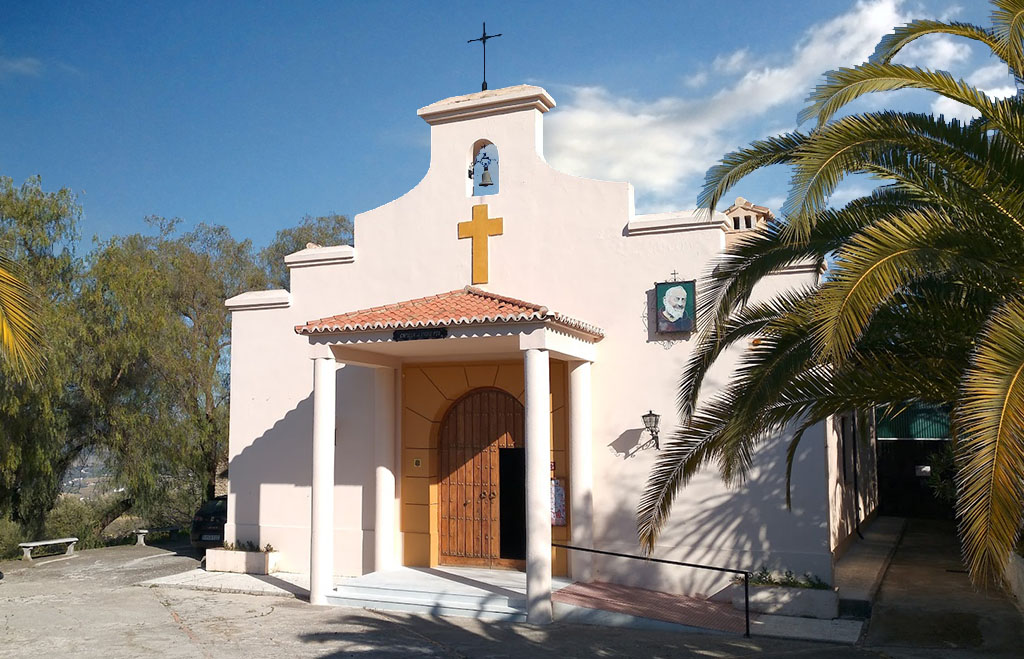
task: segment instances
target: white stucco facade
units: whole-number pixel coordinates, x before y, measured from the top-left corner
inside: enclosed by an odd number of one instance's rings
[[[330,552],[329,569],[336,575],[356,575],[404,562],[407,531],[403,475],[413,468],[402,445],[413,421],[403,413],[403,379],[409,366],[495,362],[526,371],[523,395],[527,408],[527,434],[542,432],[559,411],[531,417],[530,391],[548,401],[547,372],[529,382],[541,353],[556,366],[564,361],[569,455],[570,541],[612,551],[639,554],[633,513],[657,451],[636,449],[648,439],[639,417],[650,409],[661,414],[663,434],[674,426],[676,387],[697,335],[658,336],[651,321],[655,281],[699,279],[725,246],[726,217],[685,212],[635,216],[630,184],[582,179],[553,170],[543,159],[543,116],[555,103],[541,88],[521,86],[448,99],[419,111],[430,126],[431,164],[421,183],[400,198],[355,217],[355,246],[314,247],[290,256],[291,290],[246,293],[228,301],[232,317],[229,513],[226,540],[271,544],[282,552],[282,570],[310,570],[311,518],[330,519],[329,537],[314,538],[317,552]],[[785,506],[785,438],[770,442],[758,454],[751,478],[738,490],[725,489],[715,471],[701,474],[680,494],[656,552],[659,557],[749,569],[765,565],[831,579],[836,534],[825,432],[823,426],[806,433],[794,469],[792,511]],[[537,326],[471,328],[443,339],[391,342],[389,331],[308,338],[294,328],[315,319],[460,289],[471,284],[471,241],[458,238],[457,224],[471,219],[473,205],[487,204],[489,217],[503,219],[503,233],[488,238],[488,278],[479,289],[541,305],[601,329],[602,340],[584,340]],[[711,573],[596,557],[573,559],[572,575],[680,592],[712,594],[723,580]],[[476,197],[466,174],[480,139],[496,145],[500,161],[500,193]],[[333,399],[333,469],[313,469],[314,449],[324,456],[332,438],[313,409],[324,410],[314,394],[314,371],[333,358],[335,381],[319,394]],[[816,280],[816,270],[798,267],[762,282],[759,296]],[[736,357],[721,359],[708,378],[707,395],[727,380]],[[320,509],[312,510],[313,485],[324,480]],[[531,479],[528,470],[528,498],[542,491]],[[324,492],[333,492],[332,505],[323,507]]]

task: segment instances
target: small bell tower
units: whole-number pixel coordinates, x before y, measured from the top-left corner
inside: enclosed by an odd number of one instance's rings
[[[473,182],[472,197],[498,194],[499,190],[499,168],[497,147],[492,143],[486,140],[478,140],[473,146],[473,153],[472,164],[468,172],[468,176]]]
[[[418,113],[431,127],[431,155],[429,177],[440,177],[465,190],[467,197],[495,195],[507,185],[515,171],[522,171],[529,161],[543,160],[543,134],[542,115],[556,105],[545,89],[527,84],[499,89],[488,90],[442,100],[420,109]]]

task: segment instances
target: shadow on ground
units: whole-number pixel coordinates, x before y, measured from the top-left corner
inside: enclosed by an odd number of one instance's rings
[[[906,530],[882,582],[864,641],[868,647],[896,647],[943,650],[972,650],[988,655],[1021,656],[1024,646],[1024,629],[1020,611],[1003,591],[977,589],[971,584],[961,559],[955,524],[952,520],[926,519],[909,519]]]
[[[837,657],[878,656],[860,649],[809,642],[655,631],[644,631],[611,627],[594,627],[556,623],[542,627],[532,625],[380,612],[358,612],[354,609],[339,609],[339,613],[319,631],[298,635],[301,642],[324,647],[324,657],[348,657],[364,655],[378,657],[446,656],[471,657],[667,657],[702,656],[730,657],[760,655],[766,652],[813,655],[819,653]]]

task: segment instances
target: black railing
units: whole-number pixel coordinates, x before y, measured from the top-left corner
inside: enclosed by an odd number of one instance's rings
[[[730,568],[648,557],[573,546],[555,543],[551,546],[573,551],[579,551],[597,554],[672,565],[742,575],[744,587],[745,637],[750,638],[749,582],[751,573],[747,571]]]

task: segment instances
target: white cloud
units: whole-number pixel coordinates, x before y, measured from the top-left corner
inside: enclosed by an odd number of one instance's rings
[[[717,72],[731,74],[738,73],[750,68],[750,52],[745,48],[735,51],[728,55],[722,55],[716,56],[712,63],[712,68]]]
[[[814,25],[802,36],[789,53],[776,58],[786,64],[749,68],[738,77],[721,74],[722,84],[707,95],[690,97],[670,96],[648,102],[621,97],[602,87],[571,88],[569,100],[551,115],[546,139],[549,162],[563,171],[592,178],[630,181],[637,187],[639,208],[644,212],[670,204],[676,208],[692,206],[706,170],[726,152],[766,132],[755,123],[783,106],[801,101],[824,71],[865,61],[882,35],[908,20],[901,12],[901,0],[859,1],[851,10],[823,23]],[[725,69],[739,61],[736,54],[729,54],[712,65]],[[771,53],[760,53],[758,61],[772,61]]]
[[[979,68],[966,77],[967,82],[994,98],[1004,98],[1016,94],[1016,89],[1013,79],[1004,63],[996,62]],[[931,109],[934,114],[944,115],[946,119],[958,119],[962,121],[969,121],[980,115],[971,107],[945,97],[940,97],[932,103]]]
[[[1012,78],[1009,72],[1007,65],[1001,62],[995,62],[976,69],[968,78],[968,82],[981,88],[988,88],[1004,86],[1012,82]]]
[[[933,102],[931,106],[932,113],[936,115],[942,115],[946,120],[957,119],[968,123],[979,114],[971,108],[958,102],[945,97],[940,97]]]
[[[707,83],[709,79],[709,76],[707,72],[702,70],[684,77],[683,81],[686,86],[693,88],[700,87]]]
[[[938,70],[948,70],[955,64],[964,62],[970,58],[971,50],[969,46],[961,40],[946,36],[928,36],[912,43],[902,50],[894,61],[898,63]]]
[[[767,109],[786,102],[803,98],[812,84],[824,71],[838,67],[857,65],[868,58],[883,35],[892,31],[893,27],[906,22],[906,17],[899,12],[900,0],[876,0],[872,2],[860,2],[850,11],[820,25],[812,26],[794,48],[789,65],[778,67],[767,67],[748,71],[730,93],[749,94]]]
[[[840,208],[854,199],[866,196],[870,194],[874,188],[854,183],[845,182],[839,185],[829,197],[829,205],[836,208]]]
[[[786,200],[784,196],[772,196],[759,201],[758,204],[766,207],[776,213],[781,209]]]
[[[29,57],[12,58],[0,56],[0,78],[10,75],[17,75],[38,76],[42,71],[43,66],[41,61],[35,58]]]
[[[948,22],[952,20],[962,12],[963,8],[958,5],[950,5],[939,15],[938,20]]]

